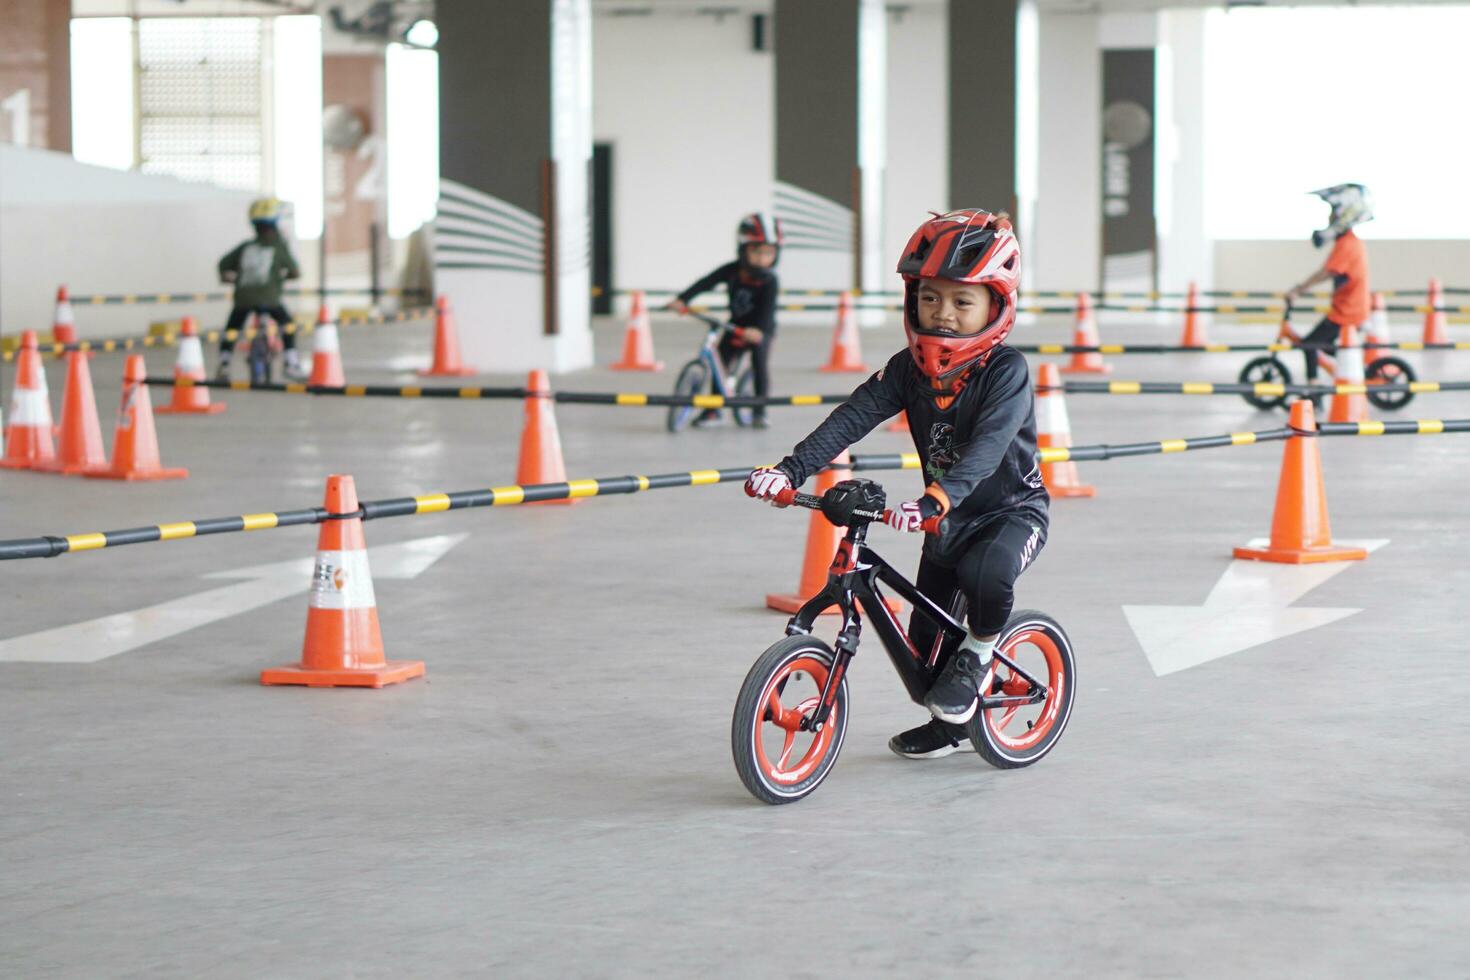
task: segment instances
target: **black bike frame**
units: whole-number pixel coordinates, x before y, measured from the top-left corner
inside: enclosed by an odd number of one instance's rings
[[[866,545],[867,523],[849,526],[831,565],[826,588],[803,605],[787,624],[787,635],[809,635],[819,615],[835,604],[842,615],[842,625],[837,636],[834,667],[828,674],[818,709],[802,723],[818,731],[831,712],[843,676],[858,647],[862,621],[859,604],[872,615],[872,623],[911,699],[920,706],[938,674],[937,657],[939,647],[947,637],[962,638],[968,633],[963,625],[924,594]],[[878,590],[879,580],[891,588],[938,628],[935,649],[927,660],[919,653]],[[997,647],[994,656],[1031,685],[1026,694],[981,697],[980,710],[1040,703],[1047,695],[1047,686],[1017,665]]]

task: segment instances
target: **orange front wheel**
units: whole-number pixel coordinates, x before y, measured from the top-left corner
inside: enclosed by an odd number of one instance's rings
[[[838,680],[832,710],[819,730],[813,725],[817,708],[836,659],[828,644],[811,636],[790,636],[778,641],[766,650],[749,671],[738,695],[732,723],[732,751],[737,772],[746,788],[759,799],[770,804],[792,803],[812,793],[827,776],[843,745],[848,717],[848,690],[845,676]]]

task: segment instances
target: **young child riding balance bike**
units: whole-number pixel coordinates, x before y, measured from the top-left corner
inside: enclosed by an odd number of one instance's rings
[[[904,282],[903,320],[908,343],[775,466],[751,471],[746,492],[781,506],[776,496],[795,487],[883,422],[906,410],[927,487],[919,498],[893,506],[888,523],[898,531],[921,532],[926,521],[938,518],[938,533],[927,535],[914,586],[943,607],[959,589],[968,601],[968,634],[950,654],[924,702],[933,717],[925,724],[892,737],[888,746],[902,758],[931,759],[957,752],[980,699],[979,685],[989,675],[996,642],[1012,610],[1015,581],[1046,543],[1050,499],[1040,476],[1032,390],[1026,358],[1003,343],[1015,323],[1020,273],[1018,241],[1007,215],[970,208],[932,217],[913,233],[896,267]],[[933,622],[915,613],[908,632],[917,650],[929,649],[937,636]]]

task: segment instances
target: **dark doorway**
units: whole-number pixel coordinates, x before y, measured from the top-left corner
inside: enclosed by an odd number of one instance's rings
[[[592,160],[592,253],[591,258],[592,308],[593,314],[611,314],[613,310],[613,256],[612,145],[608,143],[594,143]]]

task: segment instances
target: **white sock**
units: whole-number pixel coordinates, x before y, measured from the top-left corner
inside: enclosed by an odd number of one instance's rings
[[[966,638],[960,643],[960,650],[966,650],[973,651],[977,656],[982,666],[988,664],[992,659],[995,646],[995,640],[986,641],[982,640],[974,634],[967,631]]]

